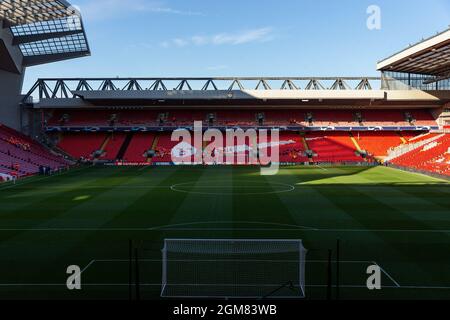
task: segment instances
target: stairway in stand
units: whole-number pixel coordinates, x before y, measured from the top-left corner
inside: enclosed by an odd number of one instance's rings
[[[157,147],[159,140],[159,133],[155,134],[152,144],[151,149],[155,151]],[[147,158],[147,162],[149,162],[149,163],[153,160],[150,158],[151,157]]]
[[[128,133],[123,144],[122,145],[117,155],[117,159],[122,160],[124,156],[132,139],[133,139],[134,133]]]

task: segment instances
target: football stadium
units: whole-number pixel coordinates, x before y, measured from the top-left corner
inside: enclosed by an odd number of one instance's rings
[[[378,77],[232,77],[38,78],[30,89],[23,86],[25,70],[34,66],[89,56],[91,52],[81,13],[65,0],[0,0],[0,187],[0,299],[128,300],[213,299],[247,298],[252,299],[335,300],[450,299],[450,28],[382,59],[377,64]]]

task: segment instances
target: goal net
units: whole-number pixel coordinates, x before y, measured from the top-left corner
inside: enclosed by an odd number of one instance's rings
[[[165,239],[162,251],[162,258],[163,264],[161,297],[194,298],[300,298],[305,297],[305,260],[306,250],[303,246],[301,240],[245,240],[223,239]]]

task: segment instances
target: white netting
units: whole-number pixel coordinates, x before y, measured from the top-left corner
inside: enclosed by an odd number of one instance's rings
[[[301,240],[250,240],[214,239],[209,240],[201,239],[166,239],[163,250],[162,297],[245,297],[252,298],[301,297],[305,297],[305,260],[306,250],[303,246]]]

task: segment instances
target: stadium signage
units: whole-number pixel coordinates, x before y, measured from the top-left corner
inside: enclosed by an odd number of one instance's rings
[[[390,126],[355,127],[335,127],[331,126],[323,127],[312,127],[291,126],[287,127],[259,127],[259,129],[287,131],[299,131],[297,130],[305,131],[420,131],[439,130],[439,126],[408,126],[406,127]],[[96,127],[62,126],[48,126],[44,129],[48,132],[141,132],[158,131],[162,132],[169,131],[173,131],[177,127],[101,127]],[[219,126],[214,128],[226,130],[228,128],[226,127]],[[238,128],[254,128],[254,126],[241,126]],[[187,127],[186,130],[194,130],[190,127]]]
[[[196,164],[213,165],[261,165],[261,175],[274,175],[278,173],[279,165],[279,149],[280,145],[279,130],[255,129],[249,129],[245,130],[240,128],[228,129],[225,130],[225,135],[218,129],[211,129],[203,130],[203,125],[201,121],[195,121],[193,128],[193,133],[186,129],[178,129],[173,131],[171,138],[172,142],[180,142],[171,149],[171,156],[172,162],[176,165]]]

